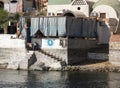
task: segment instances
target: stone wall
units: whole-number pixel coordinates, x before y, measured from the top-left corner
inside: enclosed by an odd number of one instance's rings
[[[26,58],[27,56],[27,52],[25,46],[25,40],[23,39],[17,39],[13,38],[13,39],[10,37],[15,35],[3,34],[1,34],[0,37],[0,65],[3,66],[5,67],[3,68],[12,69],[27,69],[28,67],[28,59]]]
[[[13,49],[8,49],[10,50],[8,54],[9,54],[10,57],[9,58],[8,67],[6,68],[11,69],[27,69],[28,67],[28,61],[27,57],[26,59],[27,55],[26,49],[17,49],[13,48],[15,49],[11,48]]]
[[[25,49],[10,48],[0,48],[0,64],[4,66],[5,65],[6,65],[5,68],[8,69],[27,69],[28,65],[28,59],[26,57],[27,53]]]

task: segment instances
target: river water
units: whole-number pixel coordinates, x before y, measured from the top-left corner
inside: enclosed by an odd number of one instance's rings
[[[53,71],[47,72],[49,71],[22,71],[6,70],[0,70],[0,88],[120,88],[120,73],[102,73],[86,72],[80,72],[72,71],[74,72],[64,71],[66,72]]]

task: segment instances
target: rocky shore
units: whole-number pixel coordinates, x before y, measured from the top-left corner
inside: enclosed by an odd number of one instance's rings
[[[120,72],[120,66],[117,66],[113,65],[107,61],[105,62],[96,63],[84,65],[68,66],[63,68],[62,70],[65,71],[81,71],[94,72]]]
[[[109,61],[104,61],[106,62],[92,63],[80,65],[76,65],[70,66],[70,65],[62,67],[62,68],[55,69],[53,68],[49,68],[45,67],[45,68],[41,70],[46,71],[73,71],[88,72],[118,72],[119,74],[120,70],[120,66],[112,65],[114,64],[109,63]],[[0,64],[0,69],[7,69],[7,64]]]

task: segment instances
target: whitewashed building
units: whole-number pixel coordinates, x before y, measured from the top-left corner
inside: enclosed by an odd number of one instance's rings
[[[72,16],[77,17],[81,16],[84,17],[82,16],[87,17],[89,16],[89,6],[86,1],[87,0],[48,0],[47,13],[48,16],[60,16],[58,15],[62,16],[60,15],[67,16]]]
[[[8,11],[10,13],[22,12],[22,0],[0,0],[0,7],[3,8],[4,8],[4,10]]]
[[[93,5],[93,9],[92,13],[97,13],[98,17],[103,18],[109,18],[109,24],[111,28],[110,28],[112,32],[116,33],[120,33],[120,0],[100,0],[98,1]]]

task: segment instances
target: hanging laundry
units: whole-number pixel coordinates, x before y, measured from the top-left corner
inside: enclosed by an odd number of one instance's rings
[[[39,24],[39,18],[37,17],[35,18],[31,18],[31,33],[30,33],[32,37],[38,30]]]
[[[82,33],[82,37],[87,37],[88,35],[88,19],[83,19],[83,24]]]
[[[66,17],[58,17],[58,25],[56,25],[58,28],[58,36],[66,36]]]
[[[43,27],[44,19],[45,18],[41,17],[39,19],[39,28],[38,28],[42,33],[44,36],[44,31]]]
[[[48,30],[49,32],[48,36],[56,36],[57,34],[57,25],[58,27],[57,22],[57,17],[52,18],[54,17],[49,17],[48,20],[48,26],[49,24],[48,28],[49,26]]]
[[[71,36],[74,37],[81,37],[82,27],[82,19],[80,18],[74,18],[72,23],[71,26],[70,33],[71,31]]]
[[[97,26],[96,19],[88,19],[88,36],[86,37],[91,38],[96,38],[97,34],[96,35],[97,31]]]
[[[71,29],[73,21],[73,18],[69,17],[67,17],[66,22],[66,28],[67,36],[71,37],[72,33],[72,31],[75,31]]]
[[[45,17],[43,19],[43,24],[42,25],[43,29],[43,33],[46,37],[47,35],[48,37],[49,33],[48,27],[49,29],[48,20],[48,19],[49,18]]]
[[[25,22],[25,18],[23,16],[20,20],[21,25],[20,29],[22,30],[24,27]]]

